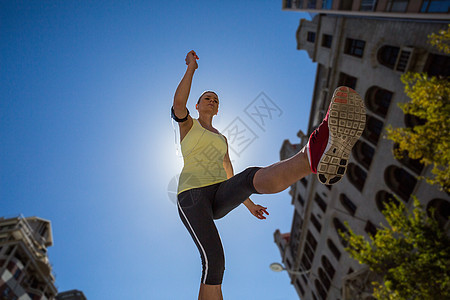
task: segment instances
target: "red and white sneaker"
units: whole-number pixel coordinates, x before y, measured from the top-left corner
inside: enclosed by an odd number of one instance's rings
[[[314,130],[309,139],[307,146],[307,152],[308,158],[312,172],[317,174],[318,178],[321,183],[329,185],[334,184],[342,178],[346,171],[349,158],[352,148],[361,135],[365,127],[366,118],[364,102],[359,94],[349,87],[341,86],[335,90],[326,116],[318,128]]]

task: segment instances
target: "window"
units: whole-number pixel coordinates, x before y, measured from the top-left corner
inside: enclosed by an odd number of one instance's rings
[[[308,183],[306,178],[301,178],[303,179],[300,179],[301,182],[306,188],[307,184]]]
[[[395,158],[399,161],[405,166],[414,172],[418,175],[420,175],[424,167],[424,166],[425,165],[420,162],[420,158],[418,159],[411,159],[408,155],[408,151],[400,151],[399,148],[399,144],[395,142],[394,147],[394,154],[400,154],[402,158]]]
[[[315,194],[315,199],[314,199],[315,201],[324,213],[326,210],[327,206],[324,200],[317,194]]]
[[[322,8],[325,9],[330,9],[332,8],[332,4],[333,0],[322,0]]]
[[[307,8],[310,9],[316,9],[316,1],[318,0],[308,0],[307,4]]]
[[[321,267],[320,269],[319,267],[318,271],[320,280],[323,285],[326,289],[327,290],[329,290],[331,283],[329,279]]]
[[[364,141],[358,140],[355,146],[352,150],[352,153],[355,159],[367,170],[369,170],[375,151],[373,147],[372,147]]]
[[[347,38],[346,41],[344,51],[345,54],[347,54],[358,57],[363,57],[363,54],[365,45],[365,41],[354,39]]]
[[[377,232],[377,228],[376,227],[373,223],[368,220],[366,223],[365,230],[365,231],[373,237],[375,236]]]
[[[393,93],[389,91],[376,86],[372,86],[374,87],[369,88],[366,94],[365,101],[367,108],[371,111],[383,118],[386,116],[392,99]]]
[[[388,203],[393,203],[398,204],[398,200],[390,193],[383,190],[382,190],[378,192],[377,193],[375,198],[377,207],[380,212],[384,212],[382,211],[385,210],[387,202]]]
[[[442,228],[446,225],[449,220],[450,214],[450,202],[446,200],[442,199],[433,199],[428,203],[427,208],[427,212],[428,216],[433,217],[437,220],[441,228]]]
[[[299,279],[297,279],[296,282],[296,284],[299,289],[301,293],[301,295],[304,295],[305,293],[305,291],[301,284]]]
[[[317,278],[315,281],[316,292],[317,291],[319,295],[321,300],[326,300],[327,296],[327,293],[325,289],[319,281]]]
[[[378,119],[374,117],[370,116],[368,116],[367,120],[366,127],[363,133],[363,136],[374,145],[377,145],[380,136],[384,125],[384,123]]]
[[[345,209],[353,216],[354,216],[357,208],[355,204],[344,194],[341,194],[340,197],[340,202]]]
[[[351,183],[360,191],[362,191],[368,174],[357,165],[352,163],[351,162],[348,166],[348,178]]]
[[[407,202],[417,183],[417,179],[402,168],[396,166],[390,165],[385,171],[384,177],[386,183],[392,191],[402,198],[403,200]]]
[[[311,214],[311,221],[318,231],[320,234],[321,229],[321,225],[319,221],[318,221],[314,215],[315,214]]]
[[[360,11],[374,11],[376,6],[376,0],[362,0],[361,2]]]
[[[307,256],[309,261],[312,262],[314,257],[314,251],[306,244],[305,243],[304,252],[306,256]]]
[[[348,230],[342,223],[338,218],[334,218],[333,220],[333,224],[340,240],[341,244],[345,247],[347,247],[347,242],[341,238],[341,233],[346,234],[348,233]]]
[[[309,230],[308,230],[306,239],[307,239],[308,242],[311,246],[313,250],[315,250],[317,246],[317,242]]]
[[[409,0],[388,0],[387,6],[386,7],[386,11],[389,12],[406,12]]]
[[[357,78],[341,72],[339,75],[338,87],[339,86],[347,86],[353,89],[356,89],[356,86]]]
[[[325,270],[328,275],[328,277],[332,280],[334,276],[335,272],[335,270],[331,263],[326,256],[322,256],[321,261],[323,266]]]
[[[303,198],[302,198],[300,194],[298,194],[297,197],[298,202],[299,202],[303,207],[305,203]]]
[[[338,261],[339,261],[340,257],[341,257],[341,253],[338,249],[337,247],[331,239],[327,239],[327,244],[331,251]]]
[[[307,41],[313,43],[315,42],[316,33],[314,32],[312,32],[308,31],[307,34]]]
[[[342,0],[340,1],[339,10],[352,10],[353,0]]]
[[[428,57],[424,70],[429,76],[441,76],[446,77],[450,76],[450,58],[449,56],[434,54],[430,54]]]
[[[427,121],[414,115],[409,114],[405,114],[404,118],[404,122],[407,127],[412,128],[419,125],[424,125]]]
[[[305,269],[308,270],[311,268],[311,264],[305,255],[303,255],[301,262]]]
[[[450,1],[448,0],[424,0],[424,1],[421,8],[421,12],[431,12],[435,13],[439,12],[446,13],[450,12]]]
[[[395,64],[400,51],[400,47],[388,46],[383,46],[378,50],[377,55],[377,56],[379,63],[389,68],[394,69]]]
[[[412,54],[413,50],[412,48],[404,47],[405,48],[401,49],[397,65],[395,68],[395,70],[403,72],[405,72],[408,66],[409,60]]]
[[[14,274],[13,277],[17,280],[21,274],[23,272],[19,269],[17,269]]]
[[[332,36],[327,34],[323,34],[322,37],[322,47],[329,48],[331,48],[332,44]]]

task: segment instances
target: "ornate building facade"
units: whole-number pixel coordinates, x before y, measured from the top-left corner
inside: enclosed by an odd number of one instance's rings
[[[412,195],[416,195],[426,209],[436,207],[437,217],[444,226],[449,226],[447,221],[450,214],[450,200],[447,194],[416,177],[430,174],[430,168],[410,159],[396,160],[393,156],[394,143],[384,138],[386,126],[401,127],[414,125],[421,121],[405,115],[397,105],[408,101],[400,76],[407,71],[426,72],[431,75],[449,76],[450,58],[439,52],[427,43],[427,35],[447,28],[446,22],[426,22],[419,20],[408,20],[321,14],[314,17],[312,21],[302,19],[296,33],[298,50],[306,50],[313,62],[318,62],[308,127],[309,134],[318,126],[326,114],[332,93],[336,87],[343,85],[349,86],[358,91],[365,100],[367,115],[366,129],[353,149],[346,175],[340,182],[332,186],[322,185],[313,174],[291,186],[290,192],[294,209],[291,233],[281,233],[278,229],[274,234],[275,241],[280,251],[283,263],[290,272],[291,281],[301,299],[371,299],[371,282],[377,277],[347,255],[338,231],[346,231],[345,222],[358,234],[367,236],[375,234],[380,224],[387,224],[381,212],[386,201],[391,201],[393,195],[398,196],[409,208],[412,204]],[[293,155],[307,143],[307,135],[299,132],[300,144],[292,144],[287,140],[283,143],[280,154],[282,160]],[[297,275],[293,272],[305,272]]]

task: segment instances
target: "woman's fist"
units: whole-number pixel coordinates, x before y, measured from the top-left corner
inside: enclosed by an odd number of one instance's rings
[[[199,59],[194,50],[191,50],[186,56],[185,62],[186,60],[186,65],[191,66],[193,66],[195,70],[196,69],[198,68],[197,60]]]

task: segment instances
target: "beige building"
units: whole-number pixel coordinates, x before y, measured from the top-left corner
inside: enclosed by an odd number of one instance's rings
[[[347,222],[356,233],[368,236],[375,233],[377,228],[386,222],[381,212],[384,203],[396,195],[411,208],[412,202],[411,195],[416,195],[425,208],[436,207],[437,217],[443,226],[450,227],[447,221],[450,214],[450,200],[448,195],[422,181],[417,180],[417,176],[430,174],[430,168],[422,166],[419,162],[405,159],[401,161],[395,159],[392,154],[394,143],[384,138],[386,126],[401,127],[413,125],[421,121],[404,115],[397,104],[408,101],[400,77],[405,71],[427,72],[432,75],[450,76],[450,59],[427,44],[427,35],[447,28],[447,22],[395,19],[383,19],[377,18],[318,14],[310,21],[302,19],[296,34],[298,50],[306,50],[313,62],[318,62],[307,136],[299,132],[300,143],[292,145],[287,139],[283,144],[280,152],[281,160],[294,155],[307,141],[309,134],[321,122],[327,111],[331,96],[335,88],[342,85],[350,86],[360,93],[365,100],[367,111],[366,131],[354,147],[345,178],[335,185],[326,186],[319,183],[314,174],[292,185],[290,192],[294,209],[291,233],[281,233],[278,229],[274,234],[275,242],[279,248],[283,262],[290,273],[291,281],[301,299],[371,299],[371,282],[375,277],[356,261],[352,260],[345,251],[337,230],[346,230],[343,223]],[[294,273],[307,271],[304,275]]]
[[[386,17],[397,18],[420,19],[433,20],[431,19],[442,20],[449,20],[450,4],[450,0],[282,0],[282,6],[283,10],[296,11],[300,11],[312,13],[318,13],[335,14],[347,16],[357,16]]]
[[[47,248],[53,245],[51,226],[50,221],[35,217],[23,218],[25,217],[5,218],[0,217],[0,299],[5,300],[39,300],[54,299],[57,293],[57,290],[54,283],[55,279],[52,273],[52,268],[48,259],[47,252]]]

